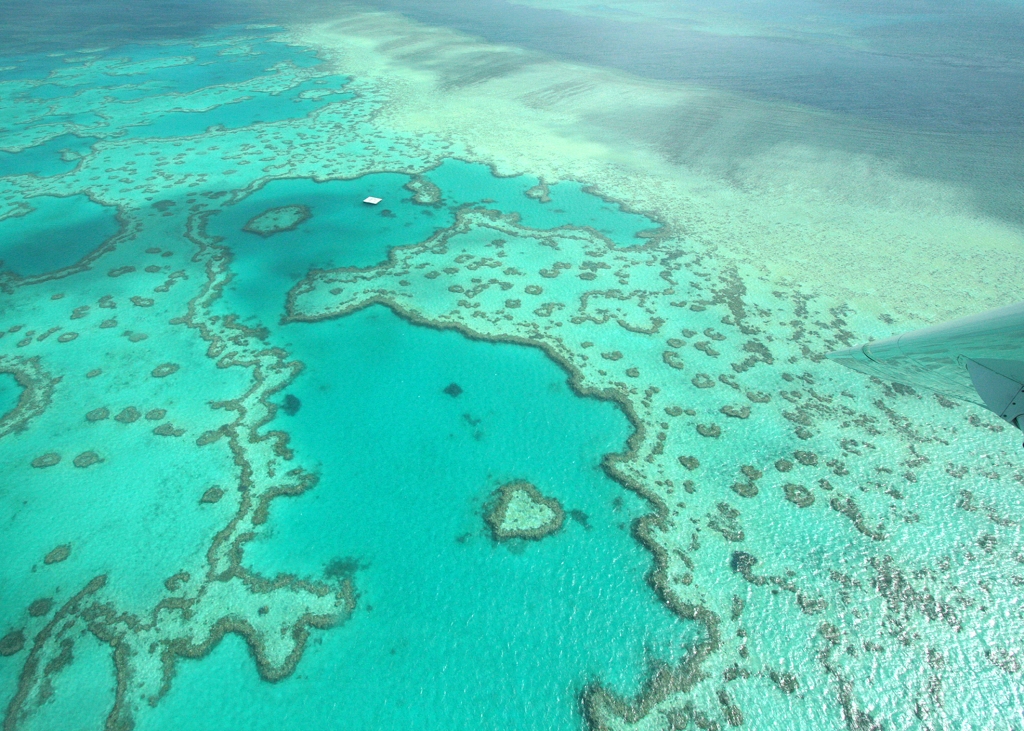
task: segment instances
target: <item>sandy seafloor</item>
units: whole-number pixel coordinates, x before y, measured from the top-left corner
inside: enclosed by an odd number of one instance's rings
[[[1020,85],[1020,54],[990,30],[1022,23],[1012,4],[987,17],[989,34],[939,34],[949,19],[927,4],[905,13],[795,3],[779,16],[727,5],[490,3],[465,18],[395,1],[377,9],[339,9],[291,18],[259,8],[275,25],[221,24],[132,43],[61,29],[61,41],[0,58],[0,699],[5,729],[805,729],[1022,729],[1023,473],[1019,434],[980,408],[841,369],[825,352],[1016,300],[1024,267],[1020,123],[999,115]],[[565,523],[551,536],[496,542],[484,519],[499,487],[523,479],[566,509]],[[745,38],[797,45],[897,81],[856,94],[834,62],[817,78],[742,50]],[[655,50],[677,37],[707,41],[689,49],[693,77],[638,62],[643,34]],[[596,34],[551,50],[557,22]],[[919,94],[907,90],[941,68],[956,69]],[[960,105],[955,83],[976,94]]]

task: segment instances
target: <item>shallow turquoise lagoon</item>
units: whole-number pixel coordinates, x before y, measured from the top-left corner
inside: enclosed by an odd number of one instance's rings
[[[328,103],[352,98],[352,94],[338,90],[348,81],[344,77],[335,76],[314,79],[276,94],[252,92],[243,100],[215,106],[204,111],[175,111],[160,115],[145,124],[128,127],[126,133],[128,137],[145,138],[185,137],[201,134],[211,127],[218,126],[227,129],[235,129],[302,117]],[[311,92],[316,92],[315,97],[303,96]]]
[[[16,152],[0,151],[0,177],[13,175],[32,174],[42,177],[47,177],[68,172],[74,169],[79,163],[80,158],[88,152],[95,139],[80,137],[70,134],[52,138],[42,143]]]
[[[211,218],[207,228],[210,234],[222,237],[232,251],[234,278],[229,286],[230,310],[245,317],[255,315],[263,325],[272,326],[283,315],[286,292],[312,268],[331,268],[341,266],[370,267],[384,260],[390,248],[424,241],[437,230],[453,223],[453,216],[447,211],[412,203],[412,193],[404,188],[411,178],[400,174],[385,173],[366,176],[353,180],[337,180],[321,183],[308,179],[285,179],[272,181],[238,203],[223,210]],[[243,230],[252,219],[271,209],[295,205],[305,206],[311,216],[293,229],[264,236]],[[381,204],[373,206],[361,202],[369,195],[384,198]]]
[[[109,647],[90,635],[84,634],[74,645],[74,660],[53,681],[54,696],[50,701],[40,706],[36,715],[24,727],[33,731],[46,731],[59,728],[63,731],[90,731],[103,728],[112,703],[111,697],[116,681],[113,664],[110,660]],[[4,687],[6,679],[0,675],[0,693]],[[10,678],[11,685],[16,686],[17,678]]]
[[[292,413],[281,411],[269,427],[289,430],[297,457],[320,474],[320,484],[302,496],[273,502],[269,534],[247,547],[245,563],[268,576],[283,571],[319,579],[354,574],[359,600],[354,618],[341,627],[316,636],[293,678],[273,685],[260,682],[241,641],[230,639],[201,662],[181,661],[171,692],[142,728],[219,728],[227,707],[237,727],[464,729],[563,729],[583,727],[577,698],[587,683],[598,678],[621,692],[637,691],[650,657],[677,660],[696,639],[694,625],[682,622],[660,603],[643,578],[653,561],[630,534],[630,522],[647,511],[647,505],[606,476],[600,466],[602,455],[623,449],[631,427],[615,406],[572,394],[563,371],[537,349],[468,340],[458,333],[413,326],[380,305],[342,319],[284,328],[295,339],[291,351],[307,368],[280,400]],[[518,479],[528,480],[571,512],[560,532],[538,541],[493,542],[482,517],[483,506],[497,486]],[[452,382],[463,390],[455,398],[444,391]]]
[[[21,276],[37,275],[72,265],[96,249],[120,229],[115,209],[95,202],[85,195],[80,194],[65,197],[41,196],[26,200],[33,210],[24,215],[10,217],[0,220],[0,268],[12,271]]]
[[[539,229],[548,229],[566,225],[593,228],[620,246],[630,246],[642,243],[636,236],[638,232],[654,230],[658,225],[645,216],[625,211],[618,204],[607,202],[596,195],[586,192],[582,184],[571,181],[561,182],[548,187],[549,202],[541,202],[541,191],[535,188],[541,181],[528,175],[505,178],[494,175],[488,166],[457,160],[447,160],[440,166],[424,175],[443,190],[446,204],[456,207],[464,205],[479,205],[509,213],[518,213],[524,226]],[[536,197],[524,199],[527,190],[532,188]]]
[[[19,56],[3,56],[4,71],[0,72],[4,81],[23,80],[36,80],[46,78],[52,71],[55,65],[55,58],[48,54],[39,53]]]
[[[0,419],[13,410],[17,405],[23,389],[11,373],[0,373]]]
[[[321,62],[311,51],[260,38],[254,38],[250,44],[240,47],[233,39],[220,42],[213,40],[192,44],[155,45],[135,45],[120,47],[107,57],[104,70],[111,83],[145,83],[173,93],[188,93],[208,86],[244,82],[267,72],[276,65],[286,63],[305,68],[317,65]],[[164,64],[164,60],[181,53],[180,63]],[[154,67],[154,61],[162,64]]]
[[[316,66],[321,62],[312,51],[255,36],[247,45],[239,45],[231,35],[238,29],[223,29],[218,33],[197,43],[135,44],[124,45],[95,56],[66,55],[57,59],[46,54],[41,54],[4,60],[15,68],[2,72],[5,79],[46,79],[47,83],[40,84],[27,93],[29,97],[44,99],[76,92],[79,86],[118,86],[127,85],[139,87],[136,97],[155,92],[187,93],[213,85],[233,84],[248,81],[265,73],[280,64],[292,64],[301,68]],[[132,98],[127,93],[119,98]]]
[[[643,244],[638,232],[656,230],[657,224],[644,215],[628,212],[583,189],[579,183],[565,182],[550,186],[549,202],[527,193],[537,187],[539,180],[528,175],[497,177],[488,166],[450,158],[421,177],[440,188],[441,200],[435,205],[414,202],[412,192],[406,187],[413,179],[405,174],[385,173],[321,183],[308,179],[281,179],[271,181],[237,203],[224,208],[210,219],[207,229],[232,250],[235,276],[228,289],[229,309],[245,318],[255,316],[262,325],[271,326],[282,316],[287,291],[311,269],[346,267],[367,268],[383,262],[392,248],[424,242],[437,231],[451,226],[460,207],[479,206],[517,216],[530,228],[551,229],[566,226],[591,226],[622,248]],[[293,228],[264,236],[244,230],[250,221],[271,209],[303,205],[310,216]],[[361,202],[370,195],[384,199],[375,207]]]
[[[308,69],[321,64],[315,53],[257,35],[241,41],[225,30],[197,42],[127,45],[90,54],[39,54],[4,59],[6,65],[0,73],[0,82],[8,82],[0,91],[0,111],[6,128],[13,132],[39,125],[53,125],[58,134],[72,125],[91,134],[109,133],[130,138],[158,138],[200,135],[212,126],[232,129],[302,117],[326,104],[347,99],[353,95],[343,90],[347,77],[331,75],[309,78],[281,91],[259,90],[260,83],[282,70]],[[46,176],[74,169],[61,161],[56,141],[44,139],[36,160],[31,155],[9,158],[0,153],[0,175],[30,172]],[[164,93],[186,100],[154,114],[143,112],[140,123],[137,105]],[[196,102],[190,95],[212,87],[222,89],[226,98]],[[86,110],[103,109],[104,117]],[[247,82],[244,92],[237,84]]]
[[[0,70],[0,125],[6,137],[0,161],[5,206],[0,223],[0,365],[42,386],[39,413],[0,442],[0,703],[9,731],[100,728],[582,731],[581,694],[596,681],[626,697],[639,693],[655,659],[676,663],[714,628],[696,684],[662,702],[637,728],[1009,728],[1020,719],[1019,454],[1002,447],[1009,430],[931,396],[841,373],[818,356],[843,340],[900,328],[834,300],[730,265],[729,246],[759,243],[752,200],[778,201],[782,226],[816,212],[789,194],[809,195],[846,226],[831,163],[786,171],[787,151],[762,124],[776,109],[784,122],[794,110],[769,104],[745,121],[729,122],[756,100],[808,101],[811,112],[864,111],[893,124],[878,140],[920,129],[944,129],[996,79],[969,70],[1009,62],[987,54],[935,56],[941,44],[849,46],[863,37],[816,45],[809,31],[789,40],[712,32],[697,46],[689,26],[660,22],[664,4],[633,3],[627,24],[589,6],[573,13],[501,1],[436,8],[439,20],[527,48],[444,45],[443,35],[390,15],[351,15],[324,35],[324,59],[261,26],[235,26],[150,44],[128,34],[129,45],[3,59]],[[602,241],[564,255],[579,272],[601,258],[622,268],[553,281],[541,265],[550,250],[518,242],[490,275],[443,247],[365,286],[345,283],[337,301],[402,288],[422,315],[490,334],[529,333],[568,350],[587,382],[617,389],[644,421],[646,437],[629,472],[665,506],[653,536],[669,561],[663,590],[698,610],[699,622],[672,614],[645,580],[655,558],[630,531],[653,508],[607,475],[601,459],[624,448],[633,427],[615,404],[574,394],[559,366],[536,348],[478,340],[409,322],[382,305],[315,323],[282,323],[287,293],[314,268],[373,268],[397,248],[429,241],[473,207],[515,216],[542,239],[563,225],[592,230],[618,249],[599,257]],[[592,181],[497,176],[493,169],[532,168],[528,155],[489,166],[444,155],[488,159],[469,105],[494,102],[489,79],[516,78],[546,85],[522,120],[509,113],[501,146],[541,121],[577,141],[625,138],[588,163],[577,146],[544,162],[546,171],[591,170]],[[338,611],[317,590],[349,579],[356,590],[354,613],[332,628],[311,630],[301,656],[278,682],[263,681],[244,638],[230,633],[199,660],[159,654],[202,639],[225,619],[280,660],[296,625]],[[527,50],[551,52],[556,36],[566,58],[663,78],[697,81],[744,96],[739,107],[669,82],[641,108],[571,120],[579,89],[609,100],[623,78],[568,68]],[[498,486],[525,479],[566,508],[565,525],[540,541],[495,542],[483,518]],[[451,303],[508,266],[545,295],[539,309]],[[835,117],[783,135],[841,164],[853,120]],[[452,117],[416,135],[416,111],[436,104],[406,73],[438,74],[437,95]],[[918,195],[948,213],[953,200],[898,181],[896,156],[880,198],[900,207]],[[320,480],[303,495],[272,499],[265,523],[247,499],[289,484],[301,468]],[[457,246],[495,256],[490,216],[471,216]],[[664,179],[667,169],[697,161],[724,172],[735,197],[700,187],[704,167]],[[646,216],[598,196],[588,182],[660,208]],[[0,419],[16,405],[22,387],[0,372]],[[961,69],[910,95],[916,77],[949,61]],[[252,438],[252,431],[283,430],[294,455]],[[896,84],[872,90],[855,81],[868,65]],[[626,191],[634,166],[650,159],[654,177]],[[77,606],[68,600],[100,575],[107,584]],[[298,304],[331,314],[327,291]],[[234,562],[278,584],[245,583]],[[119,245],[67,272],[112,237]],[[444,290],[425,285],[436,271],[453,277]],[[653,154],[617,167],[631,148]],[[880,222],[878,245],[900,241]],[[836,142],[822,145],[822,131],[835,122]],[[762,49],[777,45],[776,63],[762,63]],[[541,150],[558,150],[539,124]],[[261,397],[278,407],[266,424]],[[642,66],[645,48],[664,66]],[[807,13],[780,10],[796,26]],[[237,329],[233,316],[267,331]],[[675,235],[657,236],[663,216]]]

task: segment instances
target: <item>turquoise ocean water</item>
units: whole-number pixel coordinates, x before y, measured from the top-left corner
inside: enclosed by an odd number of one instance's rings
[[[272,508],[274,525],[246,548],[246,565],[258,573],[354,579],[358,598],[346,632],[316,638],[294,682],[272,686],[259,679],[242,644],[229,637],[201,662],[181,661],[168,697],[138,722],[142,728],[222,728],[227,712],[235,725],[266,728],[293,721],[312,728],[391,726],[473,728],[511,718],[519,728],[572,728],[581,726],[578,696],[598,679],[626,695],[638,692],[650,661],[678,662],[700,637],[700,630],[672,615],[642,580],[652,561],[630,534],[630,525],[645,512],[643,502],[610,479],[599,466],[605,454],[622,451],[633,428],[616,406],[573,395],[563,371],[536,349],[480,342],[408,323],[382,307],[324,324],[279,326],[286,293],[311,268],[368,267],[385,260],[391,248],[423,241],[454,224],[457,211],[483,206],[519,215],[528,227],[588,226],[626,245],[656,225],[567,183],[551,186],[549,204],[525,196],[537,178],[498,178],[485,166],[451,159],[420,177],[440,189],[441,199],[430,204],[413,202],[409,174],[381,173],[321,183],[305,177],[263,181],[255,191],[216,208],[205,229],[231,252],[232,277],[218,305],[249,324],[265,324],[305,367],[284,393],[269,429],[284,429],[319,480],[315,491]],[[75,426],[52,426],[47,449],[81,448],[117,439],[80,470],[94,480],[73,480],[84,503],[41,503],[37,492],[71,477],[40,479],[43,470],[64,469],[73,455],[64,453],[56,467],[31,468],[32,431],[7,455],[30,470],[4,494],[8,505],[34,505],[34,518],[17,509],[9,518],[37,537],[8,532],[6,550],[23,555],[39,538],[71,541],[70,573],[61,578],[24,575],[4,581],[8,622],[15,622],[32,601],[49,593],[59,598],[102,566],[126,602],[131,582],[141,604],[193,547],[180,531],[160,532],[169,562],[133,558],[155,522],[168,522],[193,535],[208,523],[165,505],[173,485],[199,484],[217,461],[189,477],[176,473],[174,456],[99,430],[128,431],[124,408],[138,408],[137,421],[171,419],[192,434],[189,413],[202,406],[168,381],[149,397],[132,383],[124,365],[146,359],[110,343],[79,355],[112,365],[110,391],[69,394],[61,411],[86,409],[92,436],[75,437]],[[125,47],[87,57],[83,67],[56,67],[47,82],[16,93],[16,99],[78,102],[104,83],[118,103],[165,91],[185,94],[245,81],[276,65],[307,67],[305,51],[258,39],[247,42],[244,54],[225,54],[235,41],[229,34],[197,45]],[[2,220],[5,268],[17,277],[46,275],[74,264],[119,232],[116,210],[79,195],[31,197],[29,212]],[[268,95],[251,94],[201,111],[146,112],[138,122],[93,139],[184,138],[216,125],[227,130],[297,118],[353,95],[326,93],[302,102],[304,92],[345,84],[320,75]],[[110,713],[113,674],[102,644],[80,637],[47,702],[25,722],[39,729],[72,712],[86,729]],[[525,478],[562,503],[571,516],[562,531],[545,541],[495,545],[482,518],[492,494],[501,484]],[[68,134],[6,154],[8,175],[60,175]],[[175,221],[145,225],[123,262],[144,248],[158,265],[179,248],[160,233],[183,223],[175,214],[182,195],[173,191],[148,217]],[[213,394],[200,351],[175,351],[158,313],[139,321],[155,350],[173,360],[200,359],[190,384]],[[310,219],[265,239],[243,229],[251,218],[287,204],[307,206]],[[106,301],[114,323],[127,295],[116,268],[83,274],[77,293],[115,288]],[[135,501],[126,501],[116,486],[127,467],[122,458],[148,452]],[[127,523],[97,518],[110,504],[91,495],[107,481]],[[3,667],[8,703],[20,677],[14,661]],[[21,389],[5,374],[4,408],[13,408]],[[81,376],[88,368],[60,358],[46,359]],[[28,57],[9,70],[13,78],[39,62]],[[378,208],[360,203],[370,193],[386,199]],[[159,419],[142,403],[157,398]],[[94,560],[77,561],[95,541]],[[201,272],[182,260],[186,279]],[[19,315],[41,306],[26,298]],[[455,397],[443,391],[452,382],[463,390]]]
[[[193,709],[228,704],[244,726],[271,727],[268,716],[311,728],[394,726],[472,728],[510,722],[523,729],[578,728],[577,696],[585,685],[600,676],[622,692],[636,692],[648,657],[677,661],[697,637],[659,602],[641,580],[650,559],[629,535],[629,523],[644,511],[641,502],[623,491],[599,469],[600,455],[620,448],[630,429],[614,406],[580,400],[569,391],[562,372],[536,350],[468,341],[460,335],[411,326],[381,307],[289,333],[293,351],[308,367],[285,395],[299,400],[294,416],[282,413],[269,425],[287,429],[298,452],[318,455],[321,481],[309,494],[274,507],[275,529],[246,549],[252,567],[270,576],[279,571],[314,577],[338,568],[355,573],[360,605],[344,633],[331,633],[308,652],[299,681],[278,687],[261,684],[252,669],[227,686],[216,681],[240,665],[241,644],[225,645],[208,660],[184,665],[176,688],[154,718],[152,728],[175,728],[185,719],[197,728],[217,728],[221,720]],[[515,479],[528,479],[577,515],[559,534],[536,544],[494,545],[480,517],[493,489]],[[453,381],[463,389],[457,398],[443,391]]]
[[[14,409],[18,402],[22,392],[22,388],[12,375],[6,373],[3,378],[0,378],[0,409],[6,414]]]
[[[509,2],[439,8],[389,1],[372,13],[316,7],[295,20],[341,19],[335,44],[302,42],[277,11],[190,8],[193,15],[140,11],[135,30],[83,21],[80,31],[12,14],[12,47],[0,59],[0,549],[0,693],[5,729],[375,729],[1020,728],[1022,710],[1019,585],[1022,468],[1010,432],[983,412],[831,368],[823,353],[899,325],[718,258],[717,236],[698,206],[711,186],[633,185],[603,151],[592,178],[529,169],[443,129],[409,130],[426,105],[411,91],[425,74],[439,73],[436,94],[472,94],[480,84],[532,66],[551,76],[543,90],[523,98],[523,123],[550,98],[601,93],[608,80],[561,83],[562,60],[668,84],[693,84],[928,135],[983,135],[1011,148],[1019,131],[1003,105],[1021,84],[1015,49],[993,30],[994,8],[966,14],[993,44],[984,64],[961,47],[942,62],[912,49],[890,57],[889,25],[913,25],[921,45],[947,17],[930,5],[919,14],[795,6],[772,26],[759,10],[661,5],[541,8]],[[499,487],[523,479],[565,509],[561,528],[536,540],[496,541],[487,522]],[[635,134],[668,165],[689,164],[714,143],[668,118]],[[427,52],[441,30],[472,32],[451,45],[502,43],[520,58],[491,63],[478,45],[458,59],[460,77]],[[995,152],[961,175],[972,192],[1019,190],[1020,173]],[[595,120],[559,109],[547,145],[577,155],[577,131]],[[722,167],[736,199],[751,191],[750,152]],[[892,156],[892,170],[948,183],[957,165],[904,163]],[[1009,228],[1017,219],[1005,197],[978,204]],[[260,222],[299,212],[286,226],[260,230]],[[974,73],[951,59],[979,61]],[[713,17],[714,33],[692,20]]]
[[[420,242],[454,224],[456,211],[478,206],[518,215],[524,227],[549,230],[568,225],[587,226],[627,246],[640,243],[635,234],[658,228],[649,218],[633,214],[582,191],[581,184],[569,181],[550,187],[549,204],[523,195],[540,182],[526,175],[510,179],[495,177],[486,166],[456,160],[447,160],[421,177],[438,189],[442,196],[436,205],[416,204],[409,189],[410,177],[396,174],[367,175],[350,181],[317,182],[309,179],[275,180],[215,215],[208,227],[209,233],[221,237],[234,254],[234,278],[229,287],[241,301],[230,311],[256,314],[260,323],[269,327],[278,321],[287,292],[310,269],[345,267],[366,268],[385,261],[390,248]],[[268,239],[244,230],[247,223],[264,211],[291,205],[305,205],[312,216],[291,230],[281,232]],[[374,208],[361,202],[370,194],[386,201]]]
[[[22,276],[40,274],[70,266],[99,247],[116,233],[120,227],[116,217],[116,209],[102,206],[82,195],[64,197],[43,196],[25,201],[30,210],[24,214],[7,219],[4,225],[4,237],[0,256],[5,268]]]

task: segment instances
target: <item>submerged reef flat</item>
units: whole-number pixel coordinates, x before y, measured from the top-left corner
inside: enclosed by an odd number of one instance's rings
[[[1009,302],[1023,268],[1024,237],[1011,206],[979,208],[975,189],[932,171],[935,159],[968,160],[994,176],[978,190],[995,190],[1001,155],[1019,155],[1020,140],[1001,140],[998,155],[969,135],[937,138],[864,127],[864,121],[710,90],[653,83],[603,69],[561,65],[536,55],[377,13],[293,30],[358,77],[403,87],[386,101],[379,122],[410,134],[434,133],[504,175],[526,170],[548,182],[571,179],[664,223],[665,235],[632,254],[576,230],[543,236],[488,215],[400,252],[374,271],[315,274],[292,293],[292,315],[299,319],[340,316],[369,302],[384,303],[420,323],[542,348],[566,367],[581,393],[605,395],[624,405],[638,423],[632,454],[605,467],[653,502],[656,513],[634,531],[657,557],[650,582],[667,605],[707,627],[708,640],[683,667],[658,667],[644,694],[623,699],[595,684],[585,696],[586,717],[594,728],[771,727],[859,728],[928,725],[1013,726],[1020,706],[1015,666],[1000,659],[1020,655],[1020,619],[1012,608],[1022,470],[1016,438],[992,415],[925,393],[840,372],[822,358],[832,349]]]
[[[402,85],[402,93],[392,93],[377,120],[383,125],[411,136],[434,134],[505,174],[528,172],[550,182],[577,180],[637,211],[653,212],[725,265],[740,268],[746,282],[757,283],[768,293],[778,288],[851,306],[868,317],[864,327],[880,328],[871,319],[885,313],[908,325],[925,324],[1009,303],[1004,289],[1024,268],[1024,240],[1017,201],[1009,191],[1020,189],[1019,169],[1004,164],[1024,154],[1020,138],[922,134],[794,104],[773,103],[699,85],[657,83],[611,69],[553,62],[545,55],[380,13],[352,13],[334,21],[292,27],[290,37],[317,48],[355,78]],[[958,171],[965,164],[980,172],[968,185]],[[687,10],[655,3],[654,16]],[[575,4],[568,1],[544,5],[563,9]],[[611,3],[616,19],[628,15]],[[599,13],[602,6],[587,5],[587,12]]]
[[[17,388],[11,388],[11,396],[17,393],[16,398],[10,398],[8,403],[0,405],[0,437],[26,430],[33,418],[45,412],[52,399],[54,388],[59,380],[51,377],[40,366],[38,357],[30,358],[9,355],[0,357],[0,373],[9,376],[6,385],[12,382]]]
[[[673,611],[704,624],[709,638],[684,664],[660,666],[643,694],[625,699],[596,684],[583,696],[587,716],[597,728],[654,727],[665,714],[702,714],[704,718],[775,713],[784,693],[773,676],[802,688],[801,709],[827,728],[855,711],[859,718],[899,718],[913,711],[901,699],[857,684],[883,658],[919,651],[920,645],[956,658],[967,624],[978,634],[986,625],[1003,647],[1014,647],[1012,621],[992,627],[979,609],[998,589],[980,590],[970,576],[980,559],[988,572],[1012,571],[1015,493],[994,487],[1024,479],[1008,451],[966,468],[968,451],[949,445],[990,438],[1004,429],[991,418],[891,384],[865,382],[833,369],[820,355],[854,338],[844,311],[814,312],[815,332],[777,328],[809,303],[779,295],[754,308],[749,290],[734,272],[718,272],[696,252],[667,236],[627,250],[585,229],[536,232],[519,226],[514,217],[480,209],[460,212],[456,225],[424,243],[392,251],[389,263],[373,269],[314,273],[292,291],[288,318],[306,323],[346,315],[369,305],[384,304],[411,321],[480,338],[540,347],[568,371],[576,391],[620,404],[636,426],[629,455],[605,462],[605,469],[655,506],[653,514],[636,524],[633,532],[656,556],[651,586]],[[955,543],[939,547],[929,538],[950,512],[970,531],[982,530],[1010,554],[959,554]],[[917,611],[912,596],[965,595],[975,611],[960,603]],[[969,666],[1009,693],[1014,681],[1000,666]],[[964,495],[983,489],[989,513],[965,509]],[[923,704],[932,666],[921,664]],[[957,460],[959,484],[949,487],[951,458]],[[999,602],[1013,602],[1008,573]],[[944,692],[969,696],[973,691],[960,685]],[[797,636],[810,638],[805,651],[792,644]],[[980,644],[968,654],[986,657]]]
[[[0,460],[6,483],[2,499],[5,602],[0,617],[5,639],[0,685],[6,728],[56,727],[72,716],[88,727],[128,728],[170,688],[178,658],[205,656],[228,632],[244,638],[261,677],[272,681],[292,674],[311,632],[346,621],[355,604],[351,581],[260,575],[242,565],[244,545],[264,525],[270,500],[311,488],[317,478],[294,463],[284,434],[260,430],[275,412],[269,399],[302,368],[261,340],[261,334],[211,312],[231,274],[223,247],[200,245],[189,239],[188,210],[211,191],[194,148],[175,159],[182,144],[175,137],[147,176],[138,143],[123,139],[117,127],[95,131],[116,148],[104,162],[89,149],[65,175],[0,177],[0,225],[6,234],[0,283],[0,372],[20,385],[16,407],[0,416]],[[30,81],[0,79],[5,97],[5,143],[15,149],[41,143],[47,134],[105,123],[98,117],[66,114],[69,107],[99,106],[97,94],[117,98],[137,88],[122,57],[92,54],[70,64],[56,56]],[[251,62],[240,81],[284,91],[296,72],[309,87],[318,83],[284,44],[270,44],[260,53],[261,37],[214,41],[210,49],[246,48]],[[143,105],[168,111],[188,107],[175,80],[167,97],[146,90]],[[241,90],[223,86],[218,100],[215,75],[198,90],[202,107],[229,103]],[[193,74],[197,57],[186,55],[163,67]],[[284,67],[257,82],[275,48]],[[172,47],[156,44],[129,52],[165,57]],[[170,171],[191,156],[193,168],[181,178]],[[55,607],[51,612],[35,611],[43,600]],[[231,485],[216,500],[215,484]],[[105,120],[129,118],[127,108]],[[184,43],[184,48],[203,56],[201,47]],[[33,98],[48,89],[45,106]],[[299,118],[313,108],[297,104]]]
[[[1,586],[0,693],[6,729],[57,728],[70,716],[87,728],[180,727],[184,715],[231,702],[246,713],[303,708],[314,723],[331,723],[364,681],[345,660],[385,621],[380,602],[414,596],[378,582],[359,544],[310,569],[295,554],[313,506],[344,500],[361,473],[308,433],[323,404],[344,410],[348,385],[308,370],[319,354],[363,360],[390,342],[359,318],[385,306],[409,325],[543,354],[560,367],[575,395],[616,405],[632,429],[624,449],[610,448],[599,467],[645,509],[632,515],[622,501],[582,506],[559,493],[571,518],[556,536],[459,565],[469,588],[505,575],[529,584],[528,562],[576,546],[607,550],[613,535],[636,540],[653,564],[635,599],[659,619],[645,678],[631,678],[636,664],[571,666],[548,625],[515,624],[530,614],[532,596],[467,595],[466,627],[475,622],[474,602],[508,608],[509,655],[493,650],[484,669],[547,678],[530,660],[544,655],[572,700],[558,718],[594,729],[1010,727],[1019,722],[1021,465],[1016,438],[988,412],[835,368],[825,352],[1002,301],[1024,271],[1024,236],[1012,222],[974,207],[972,192],[933,178],[904,175],[898,159],[862,141],[891,139],[855,120],[567,64],[379,13],[342,13],[336,22],[271,31],[224,29],[199,40],[14,58],[0,72],[5,155],[0,173],[0,231],[17,231],[0,272],[0,370],[15,406],[0,415]],[[374,667],[406,662],[396,677],[374,677],[389,694],[415,687],[415,725],[444,718],[448,702],[469,710],[445,728],[476,728],[493,698],[428,692],[448,676],[406,650],[422,622],[391,630]],[[377,484],[351,530],[384,531],[394,552],[422,550],[403,538],[419,503],[400,477]],[[471,407],[486,382],[464,372],[443,372],[421,392],[452,413],[466,443],[487,445],[487,423]],[[518,531],[553,525],[554,504],[517,488]],[[479,495],[459,506],[474,522],[441,537],[451,551],[484,540]],[[40,235],[47,209],[71,211],[65,248]],[[964,140],[899,140],[921,161],[942,143],[971,160]],[[349,684],[311,695],[307,667]],[[341,321],[366,327],[360,342],[322,335]],[[362,390],[386,396],[410,379],[375,382],[368,374]],[[525,470],[489,479],[485,469],[473,485],[507,483]],[[385,190],[381,207],[359,207],[364,196]],[[588,585],[587,601],[602,604],[605,587]],[[382,427],[367,444],[386,444],[393,435]],[[640,114],[664,123],[637,131]],[[399,506],[411,519],[392,529]]]
[[[351,727],[426,728],[424,706],[450,729],[476,729],[481,717],[501,715],[515,728],[572,728],[581,725],[578,696],[587,681],[580,668],[598,667],[617,691],[631,695],[641,687],[649,657],[676,663],[699,638],[699,628],[657,603],[643,579],[651,557],[630,535],[631,522],[646,512],[644,501],[626,492],[599,468],[605,454],[622,452],[632,427],[614,404],[574,396],[561,369],[537,349],[472,340],[457,332],[417,326],[381,307],[370,307],[350,316],[314,324],[293,323],[279,329],[305,367],[289,388],[303,403],[295,417],[278,416],[273,425],[287,429],[296,455],[315,454],[320,462],[317,487],[297,497],[272,503],[268,524],[274,529],[247,544],[246,561],[259,572],[313,575],[351,572],[359,598],[351,621],[326,634],[283,685],[253,689],[253,709],[235,717],[254,726],[265,716],[310,724],[321,717],[343,717]],[[513,540],[496,546],[482,517],[494,488],[525,477],[589,521],[590,530],[567,520],[558,534],[536,542]],[[237,651],[184,668],[156,714],[164,727],[191,715],[190,704],[224,704],[216,678],[238,658]],[[338,687],[361,688],[358,694],[338,698]],[[453,381],[463,390],[456,398],[444,391]]]
[[[311,217],[310,209],[303,205],[287,205],[267,210],[249,220],[243,228],[243,230],[266,238],[282,232],[293,230],[299,225]]]
[[[32,714],[66,663],[59,660],[85,631],[106,646],[117,684],[133,677],[133,691],[110,696],[103,715],[125,725],[171,682],[176,658],[202,656],[230,631],[246,638],[263,678],[288,676],[301,656],[310,628],[330,626],[348,617],[354,602],[350,583],[307,582],[291,576],[263,577],[240,565],[243,542],[264,522],[268,502],[278,495],[299,493],[315,483],[314,476],[290,465],[275,480],[276,464],[290,458],[284,435],[256,433],[272,407],[265,400],[292,377],[298,367],[237,328],[223,327],[207,311],[229,275],[219,249],[195,249],[192,283],[172,290],[150,275],[127,290],[101,271],[72,288],[64,279],[58,286],[75,294],[45,300],[50,309],[12,309],[20,324],[7,328],[3,342],[25,356],[5,355],[0,364],[26,385],[19,407],[5,418],[2,466],[11,479],[4,505],[24,505],[4,534],[4,553],[20,558],[5,565],[3,583],[10,593],[3,621],[34,638],[34,643],[11,657],[24,665],[7,692],[9,725]],[[210,481],[228,477],[238,488],[210,514],[187,509],[180,498],[199,506]],[[45,326],[75,318],[75,312],[89,312],[80,339],[62,344]],[[52,617],[22,613],[39,596],[52,597],[59,608]],[[169,422],[142,428],[135,402],[158,420],[168,416],[190,428],[179,430]],[[122,331],[98,327],[104,309],[116,311]],[[130,292],[155,294],[156,303],[144,309],[131,304]],[[147,571],[135,572],[133,557],[147,545]],[[288,597],[270,612],[257,612],[273,596]],[[134,341],[123,334],[145,329],[150,337]],[[67,686],[66,702],[76,703],[77,685]],[[159,545],[152,545],[152,524],[161,524]],[[183,573],[191,578],[163,585],[163,578]],[[199,461],[195,451],[216,442]],[[204,399],[212,395],[219,408],[213,411]],[[132,474],[131,490],[122,487],[127,474]],[[194,383],[203,383],[203,395],[194,393]],[[116,360],[130,353],[130,366]],[[163,439],[190,433],[192,439]]]
[[[515,538],[539,540],[556,532],[561,528],[565,517],[565,513],[559,501],[542,495],[533,484],[523,481],[518,481],[501,486],[493,496],[494,504],[487,512],[484,517],[495,541],[503,541]]]

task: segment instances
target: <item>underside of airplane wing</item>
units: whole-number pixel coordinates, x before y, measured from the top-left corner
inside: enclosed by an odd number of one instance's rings
[[[828,357],[852,369],[888,380],[926,388],[985,407],[1024,431],[1024,302],[1016,304],[832,353]]]

